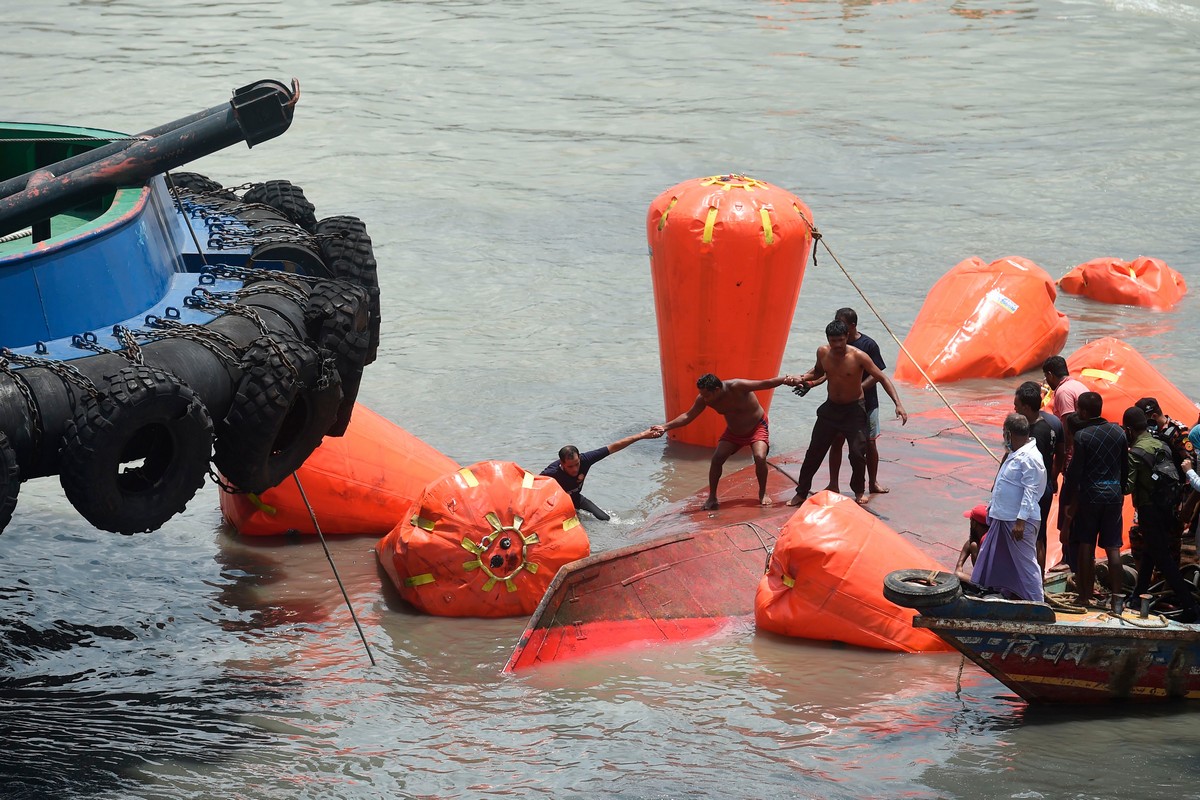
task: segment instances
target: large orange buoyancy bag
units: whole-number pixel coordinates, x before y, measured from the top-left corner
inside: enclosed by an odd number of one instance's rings
[[[357,403],[345,434],[339,438],[326,437],[296,473],[324,534],[385,534],[392,529],[430,481],[457,468],[457,463],[399,426]],[[258,496],[221,492],[220,510],[239,533],[246,535],[273,535],[291,531],[316,534],[309,513],[292,477]]]
[[[920,385],[926,382],[914,364],[914,359],[935,383],[971,378],[1009,378],[1039,365],[1049,356],[1057,354],[1065,343],[1070,325],[1066,316],[1055,309],[1056,289],[1047,272],[1029,260],[1014,256],[986,264],[976,256],[960,262],[934,284],[903,345],[912,358],[900,352],[894,377]]]
[[[729,175],[690,180],[666,190],[652,202],[647,217],[647,232],[656,308],[666,419],[671,420],[691,407],[698,394],[696,382],[701,375],[712,372],[722,379],[741,378],[760,379],[778,376],[813,239],[812,213],[800,199],[785,190],[745,176]],[[724,420],[718,414],[704,414],[689,425],[669,432],[672,440],[713,447],[724,430]],[[772,392],[761,392],[758,399],[768,411]]]
[[[1184,277],[1160,259],[1142,256],[1128,262],[1110,257],[1091,260],[1077,266],[1059,280],[1058,285],[1066,293],[1082,295],[1101,302],[1131,305],[1163,310],[1171,308],[1188,292]]]
[[[561,565],[589,556],[590,545],[571,498],[552,477],[534,476],[512,462],[486,461],[458,470],[430,483],[403,520],[375,546],[378,559],[404,599],[422,612],[444,616],[500,617],[532,614]]]
[[[1197,417],[1197,405],[1142,357],[1130,344],[1114,338],[1107,337],[1085,344],[1067,358],[1069,374],[1103,397],[1103,418],[1120,424],[1125,410],[1144,397],[1154,397],[1165,414],[1189,426]]]
[[[858,646],[905,652],[944,651],[952,648],[929,631],[911,627],[915,610],[898,606],[883,598],[882,589],[887,573],[902,568],[941,570],[941,566],[848,497],[823,490],[805,502],[782,528],[755,598],[755,623],[760,629],[792,637],[846,642]]]

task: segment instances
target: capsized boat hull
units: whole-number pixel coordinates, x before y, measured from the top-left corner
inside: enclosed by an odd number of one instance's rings
[[[648,644],[700,639],[753,617],[755,594],[776,537],[796,509],[784,505],[795,491],[795,479],[804,455],[802,451],[769,459],[768,493],[776,503],[764,508],[757,503],[757,484],[752,464],[723,478],[720,487],[721,506],[715,513],[701,509],[708,490],[663,508],[632,535],[644,541],[565,565],[548,588],[505,667],[506,672]],[[892,492],[872,497],[868,509],[940,563],[952,565],[968,531],[961,513],[986,497],[996,465],[948,411],[914,415],[904,428],[888,426],[880,442],[884,473]],[[976,431],[995,431],[1009,406],[980,404],[959,410]],[[843,465],[843,482],[849,478],[849,464]],[[827,474],[823,465],[817,486]]]

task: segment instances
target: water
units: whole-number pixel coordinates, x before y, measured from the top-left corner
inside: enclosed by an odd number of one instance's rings
[[[0,117],[138,131],[226,100],[232,88],[263,78],[300,77],[304,91],[291,132],[252,151],[235,147],[194,166],[227,183],[285,177],[302,186],[322,216],[353,212],[369,222],[384,287],[384,342],[359,399],[462,463],[501,457],[539,470],[565,442],[595,448],[662,419],[657,353],[643,223],[650,199],[685,179],[737,170],[793,190],[812,207],[826,241],[898,334],[904,335],[934,279],[965,256],[1026,255],[1057,276],[1090,257],[1157,255],[1200,284],[1195,228],[1200,8],[1194,1],[781,2],[405,2],[44,0],[7,8]],[[525,621],[432,620],[409,613],[378,576],[369,539],[330,543],[379,664],[370,668],[317,542],[240,542],[222,526],[211,486],[159,533],[129,539],[90,530],[49,479],[24,484],[16,517],[1,539],[0,794],[7,798],[709,797],[1197,798],[1197,726],[1185,710],[1093,714],[1028,709],[988,677],[954,657],[893,655],[759,637],[747,626],[705,643],[651,650],[511,678],[499,673]],[[588,527],[596,550],[623,544],[651,510],[702,485],[708,454],[646,441],[598,466],[589,491],[619,522]],[[1100,335],[1125,337],[1184,390],[1196,395],[1194,296],[1168,314],[1097,306],[1066,296],[1059,305],[1074,321],[1067,352]],[[897,349],[823,250],[803,289],[785,368],[806,367],[833,308],[854,305],[891,364]],[[792,399],[772,409],[775,451],[803,447],[815,404]],[[1010,385],[977,380],[949,389],[954,400],[1008,393]],[[910,411],[934,407],[936,397],[902,387]]]

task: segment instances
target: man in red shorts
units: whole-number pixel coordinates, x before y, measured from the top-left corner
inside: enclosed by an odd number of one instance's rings
[[[727,427],[715,450],[709,470],[709,496],[703,507],[707,510],[718,509],[717,489],[725,461],[742,447],[749,446],[753,455],[761,505],[770,505],[773,501],[766,495],[767,471],[766,457],[769,450],[769,424],[763,409],[754,392],[774,388],[784,384],[795,385],[795,380],[787,375],[764,380],[735,379],[724,381],[709,372],[696,381],[699,393],[693,405],[687,412],[664,424],[653,428],[664,432],[689,424],[708,407],[725,416]]]

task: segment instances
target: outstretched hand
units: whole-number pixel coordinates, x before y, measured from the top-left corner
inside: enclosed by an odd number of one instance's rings
[[[659,438],[665,434],[665,428],[660,425],[654,425],[641,433],[640,438],[644,439]]]

